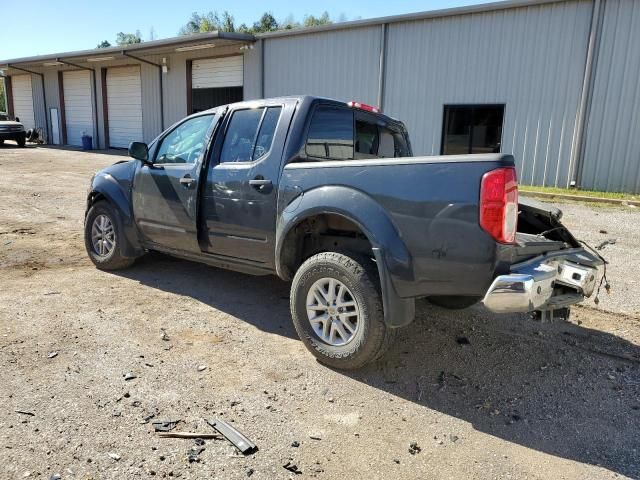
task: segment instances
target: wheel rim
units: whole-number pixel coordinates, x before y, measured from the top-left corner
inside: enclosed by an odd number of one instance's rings
[[[323,278],[316,281],[311,287],[307,295],[306,307],[308,319],[316,335],[325,343],[332,346],[342,346],[354,339],[360,324],[360,316],[359,307],[353,295],[346,285],[334,278]]]
[[[93,250],[99,257],[107,257],[114,250],[116,242],[115,235],[115,230],[112,221],[107,215],[101,214],[95,218],[92,225],[91,236]]]

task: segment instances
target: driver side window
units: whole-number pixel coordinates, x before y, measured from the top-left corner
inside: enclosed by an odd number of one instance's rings
[[[195,163],[205,147],[205,141],[207,132],[213,120],[213,115],[206,115],[193,118],[182,123],[167,135],[162,141],[157,151],[154,164],[176,164]]]

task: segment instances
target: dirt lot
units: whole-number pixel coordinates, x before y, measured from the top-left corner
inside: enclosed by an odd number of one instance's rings
[[[82,239],[84,198],[91,173],[119,159],[113,156],[43,148],[21,149],[0,147],[0,402],[0,478],[133,478],[164,477],[199,478],[421,478],[640,478],[640,330],[637,283],[640,211],[567,205],[567,222],[593,241],[617,235],[618,243],[603,251],[623,265],[612,266],[613,295],[603,298],[598,310],[590,307],[576,308],[571,323],[540,324],[519,316],[487,314],[480,306],[454,314],[420,301],[417,321],[402,332],[390,354],[379,363],[356,373],[343,374],[318,364],[297,339],[288,314],[288,285],[272,277],[256,278],[151,254],[131,269],[113,274],[96,271],[85,256]],[[247,457],[238,456],[226,441],[208,439],[197,463],[186,459],[194,440],[159,439],[150,422],[159,419],[181,419],[176,431],[213,433],[204,418],[226,418],[258,444],[259,452]],[[299,476],[282,467],[289,461],[303,473]],[[421,450],[408,452],[413,441]]]

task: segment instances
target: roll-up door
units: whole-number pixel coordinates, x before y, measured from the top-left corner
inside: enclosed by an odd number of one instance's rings
[[[11,77],[13,97],[14,112],[14,116],[19,118],[20,122],[24,125],[25,129],[31,129],[35,127],[35,122],[31,75],[17,75]]]
[[[82,137],[84,133],[93,137],[93,116],[90,72],[83,70],[81,71],[68,71],[63,73],[63,86],[67,145],[82,146]]]
[[[243,55],[206,59],[192,60],[192,113],[225,104],[243,100]]]
[[[132,141],[143,141],[142,112],[142,103],[140,69],[137,65],[132,67],[119,67],[107,69],[106,80],[108,119],[109,147],[127,148]]]

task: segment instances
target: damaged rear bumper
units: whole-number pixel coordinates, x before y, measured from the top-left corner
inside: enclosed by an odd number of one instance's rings
[[[599,270],[602,260],[583,249],[579,248],[540,256],[512,266],[510,274],[497,276],[485,295],[483,302],[488,309],[495,312],[528,312],[540,310],[552,310],[578,303],[592,294],[596,284]]]

